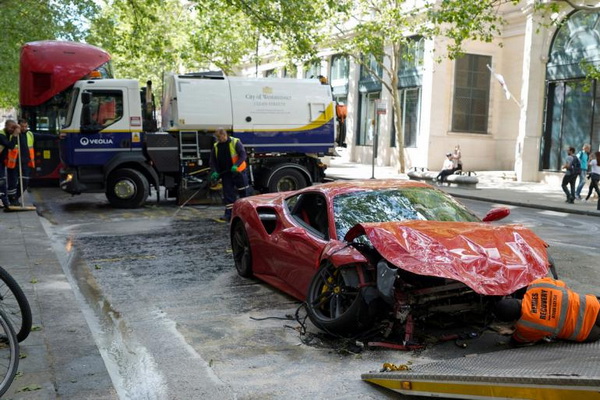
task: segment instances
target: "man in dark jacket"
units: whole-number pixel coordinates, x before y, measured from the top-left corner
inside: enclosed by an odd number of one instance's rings
[[[9,204],[6,174],[6,164],[8,152],[16,148],[17,142],[17,138],[20,133],[20,126],[13,120],[10,119],[6,120],[4,129],[0,133],[0,200],[5,210],[9,208]]]
[[[21,206],[20,199],[22,193],[26,191],[29,185],[30,174],[35,165],[34,138],[34,134],[29,130],[28,121],[21,117],[18,121],[18,125],[20,128],[20,133],[18,136],[18,149],[13,150],[13,153],[9,152],[7,166],[7,174],[8,198],[11,206]]]
[[[249,189],[248,178],[246,173],[247,165],[247,154],[241,141],[234,137],[230,137],[225,129],[219,127],[215,132],[216,141],[211,152],[210,160],[211,174],[211,180],[216,180],[220,177],[222,179],[223,195],[223,200],[226,206],[224,214],[221,220],[229,222],[231,218],[231,210],[233,203],[237,197],[246,197]]]
[[[580,173],[580,170],[574,169],[575,164],[579,165],[579,160],[575,154],[575,147],[568,147],[568,155],[565,163],[562,168],[565,169],[565,173],[562,182],[561,186],[567,197],[566,202],[571,204],[574,203],[575,195],[575,186],[576,180]]]

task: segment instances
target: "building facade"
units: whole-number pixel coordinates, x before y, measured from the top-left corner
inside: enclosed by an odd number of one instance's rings
[[[464,56],[455,60],[434,60],[433,54],[444,54],[446,46],[445,39],[429,40],[415,37],[411,60],[403,62],[398,78],[400,94],[406,171],[412,167],[439,170],[447,153],[460,145],[464,169],[475,171],[493,170],[514,171],[519,181],[557,181],[566,158],[566,149],[571,145],[578,150],[586,143],[590,143],[593,151],[600,150],[600,92],[597,80],[586,78],[591,67],[600,68],[600,12],[578,11],[565,7],[563,11],[551,16],[560,24],[551,24],[533,11],[531,4],[522,4],[503,11],[506,22],[502,36],[492,43],[470,42],[464,46]],[[320,63],[298,67],[291,73],[274,61],[243,69],[245,76],[283,76],[307,78],[323,75],[328,77],[337,101],[347,106],[345,141],[350,162],[371,163],[375,152],[377,165],[398,166],[398,149],[394,127],[390,93],[358,65],[351,62],[347,56],[323,50]]]

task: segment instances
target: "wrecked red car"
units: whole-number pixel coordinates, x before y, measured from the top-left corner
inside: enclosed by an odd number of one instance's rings
[[[383,320],[392,321],[408,328],[416,321],[441,313],[452,316],[487,307],[492,300],[524,288],[533,280],[547,275],[550,264],[547,253],[547,244],[529,229],[519,225],[494,225],[489,223],[507,216],[509,212],[506,208],[493,209],[482,219],[442,191],[421,182],[394,180],[369,180],[326,183],[291,192],[264,194],[241,199],[234,203],[230,231],[233,256],[238,273],[244,277],[256,277],[306,303],[309,317],[316,326],[328,332],[345,336],[367,331]]]

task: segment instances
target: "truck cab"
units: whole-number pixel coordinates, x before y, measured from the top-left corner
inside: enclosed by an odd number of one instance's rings
[[[119,204],[123,207],[137,206],[146,199],[148,188],[148,182],[159,184],[156,172],[149,165],[143,151],[144,132],[142,130],[142,107],[138,82],[134,80],[115,79],[81,81],[76,83],[65,126],[60,132],[60,148],[61,160],[66,166],[60,184],[62,189],[73,194],[88,192],[101,192],[106,190],[108,182],[112,182],[111,187],[116,185],[119,189],[115,192],[114,186],[111,195],[106,191],[112,204]],[[142,174],[147,182],[136,186],[135,181],[141,179],[136,172],[126,174],[125,179],[118,178],[122,173],[118,171],[126,166]],[[129,175],[136,175],[132,179]]]

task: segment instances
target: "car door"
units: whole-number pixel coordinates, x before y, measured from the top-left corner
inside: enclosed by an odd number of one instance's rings
[[[313,275],[318,267],[320,256],[329,239],[329,222],[327,202],[325,196],[317,192],[305,192],[300,195],[291,197],[286,201],[287,207],[284,211],[289,222],[288,226],[276,233],[273,239],[277,244],[278,253],[274,258],[273,268],[278,277],[282,280],[296,293],[297,297],[304,298]]]

